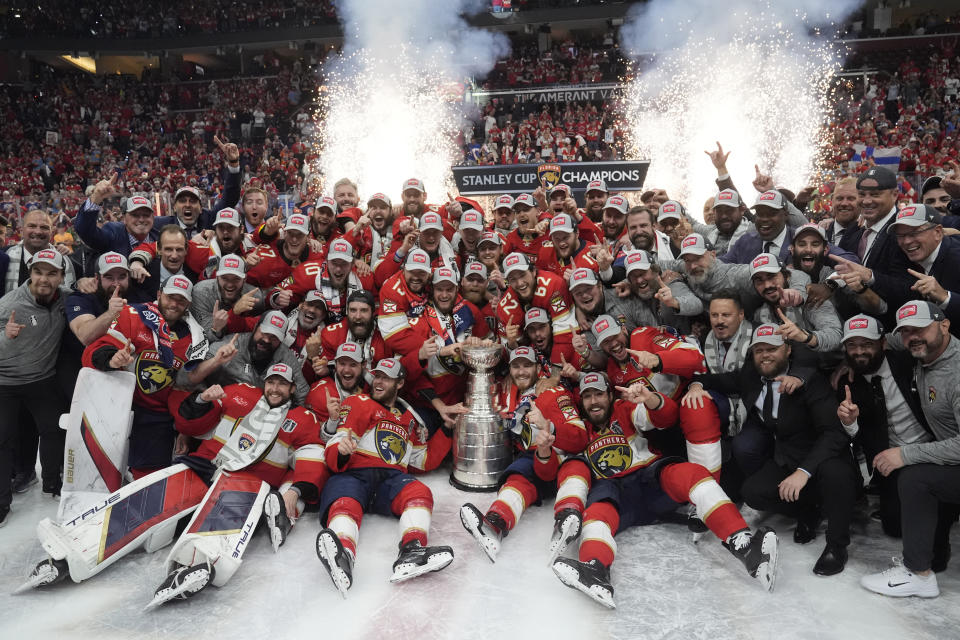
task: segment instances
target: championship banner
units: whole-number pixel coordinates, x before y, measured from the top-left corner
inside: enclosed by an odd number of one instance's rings
[[[559,183],[568,184],[575,193],[583,193],[588,183],[594,180],[604,180],[611,192],[641,190],[649,165],[649,161],[604,161],[598,162],[466,166],[451,167],[460,194],[467,196],[529,193],[542,185],[546,190]]]
[[[585,84],[552,86],[543,88],[517,88],[505,90],[483,91],[473,91],[470,95],[473,101],[479,104],[486,104],[493,98],[498,98],[509,103],[558,103],[574,101],[581,102],[605,101],[618,97],[622,94],[625,85],[614,83],[591,83]]]

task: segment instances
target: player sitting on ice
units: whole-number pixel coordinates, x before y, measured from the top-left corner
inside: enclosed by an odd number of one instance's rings
[[[197,510],[167,558],[170,573],[157,590],[151,605],[190,597],[211,583],[222,587],[239,568],[242,555],[262,515],[275,550],[282,544],[305,501],[316,501],[327,476],[319,439],[320,427],[314,415],[301,407],[292,407],[293,371],[289,365],[275,363],[268,372],[262,389],[243,384],[216,386],[192,394],[180,404],[175,420],[182,434],[204,438],[196,452],[176,459],[178,463],[131,482],[67,523],[53,524],[48,518],[38,523],[38,534],[51,559],[40,563],[23,589],[57,583],[69,575],[76,583],[91,577],[135,549],[156,550],[172,542],[179,519]]]
[[[472,534],[491,561],[495,561],[502,540],[516,525],[526,508],[532,504],[539,505],[543,498],[556,494],[554,535],[550,545],[551,561],[579,534],[590,475],[584,459],[563,453],[567,451],[582,451],[586,442],[586,433],[572,397],[562,387],[556,386],[540,391],[538,381],[538,363],[532,347],[520,346],[511,353],[509,361],[510,376],[505,380],[497,401],[506,428],[511,434],[520,456],[501,475],[497,498],[484,515],[474,504],[466,503],[461,507],[460,516],[464,528]]]
[[[764,527],[753,534],[735,506],[704,466],[663,456],[647,442],[646,431],[676,425],[678,407],[672,399],[649,389],[644,383],[634,383],[629,388],[617,387],[625,399],[615,400],[606,375],[588,372],[580,381],[581,414],[585,420],[589,440],[585,452],[594,478],[588,496],[578,560],[562,557],[553,562],[553,571],[565,585],[578,590],[607,607],[615,608],[609,570],[616,553],[615,533],[629,527],[651,524],[688,501],[696,506],[699,516],[728,549],[767,590],[773,589],[777,561],[778,539],[774,531]]]
[[[317,554],[336,587],[344,597],[351,584],[361,519],[366,512],[399,517],[401,538],[399,554],[390,581],[395,583],[445,568],[455,556],[449,546],[426,546],[433,502],[431,490],[407,472],[408,468],[419,470],[435,468],[437,451],[442,455],[450,447],[435,436],[427,441],[426,430],[409,410],[399,404],[397,396],[406,379],[406,370],[397,358],[384,358],[374,368],[370,395],[356,394],[343,399],[340,411],[340,424],[337,432],[326,444],[326,461],[333,474],[323,491],[320,501],[320,521],[327,523],[316,539]]]

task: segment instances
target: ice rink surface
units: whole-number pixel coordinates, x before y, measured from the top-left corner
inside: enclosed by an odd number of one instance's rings
[[[368,515],[362,523],[354,582],[347,599],[341,599],[313,551],[319,525],[316,514],[305,514],[277,555],[261,532],[246,551],[242,567],[224,588],[209,587],[192,599],[141,612],[164,576],[165,549],[153,554],[135,552],[85,583],[69,582],[19,596],[8,595],[45,556],[34,533],[37,520],[56,514],[56,503],[41,493],[39,484],[16,498],[0,538],[0,638],[94,638],[98,640],[153,638],[308,638],[389,640],[538,638],[723,640],[730,639],[826,640],[837,639],[945,640],[960,637],[960,538],[954,529],[953,548],[958,551],[948,571],[938,576],[942,596],[932,600],[886,598],[864,591],[857,582],[862,575],[885,568],[900,550],[900,541],[884,537],[877,522],[870,521],[868,504],[858,503],[848,566],[841,575],[823,579],[810,572],[823,546],[822,528],[815,542],[801,547],[792,542],[793,522],[777,516],[762,517],[747,508],[744,515],[752,527],[762,523],[776,528],[781,538],[779,575],[774,593],[765,594],[711,533],[694,546],[685,527],[671,523],[631,529],[617,536],[619,552],[611,573],[618,609],[609,612],[577,592],[562,585],[547,566],[546,546],[552,530],[552,504],[530,508],[504,543],[496,564],[490,563],[459,523],[458,508],[467,500],[485,510],[495,494],[468,494],[452,488],[443,469],[423,477],[436,498],[430,543],[452,545],[457,558],[446,570],[397,585],[388,583],[399,537],[396,519]]]

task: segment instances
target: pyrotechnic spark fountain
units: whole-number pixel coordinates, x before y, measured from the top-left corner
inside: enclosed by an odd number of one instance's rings
[[[356,180],[363,194],[381,191],[395,197],[404,180],[413,176],[423,179],[432,201],[441,201],[452,182],[450,167],[460,159],[455,139],[464,117],[462,104],[454,100],[450,89],[470,74],[484,75],[509,49],[502,35],[469,27],[460,16],[484,5],[477,0],[406,0],[401,11],[393,0],[342,0],[336,4],[345,24],[346,43],[343,55],[335,57],[324,69],[325,84],[317,115],[320,148],[319,173],[323,174],[326,190],[341,176]]]
[[[731,154],[726,164],[736,184],[751,204],[754,193],[749,183],[755,178],[754,165],[774,178],[775,184],[797,190],[813,181],[826,143],[823,127],[830,115],[829,96],[833,79],[840,66],[840,55],[827,38],[808,36],[803,15],[793,15],[791,20],[782,20],[766,5],[768,11],[740,11],[727,5],[721,23],[660,23],[661,35],[667,40],[675,27],[674,47],[657,54],[652,68],[638,74],[626,90],[622,106],[629,155],[652,160],[645,184],[665,188],[671,197],[685,202],[691,212],[698,216],[704,201],[716,193],[716,171],[704,151],[715,150],[718,140]],[[625,44],[642,42],[628,25],[623,34]]]

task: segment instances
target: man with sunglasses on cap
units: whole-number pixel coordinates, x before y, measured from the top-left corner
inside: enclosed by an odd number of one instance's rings
[[[34,253],[30,263],[30,276],[26,282],[0,298],[0,321],[3,325],[0,335],[0,462],[0,526],[6,522],[12,499],[11,480],[20,427],[20,409],[31,414],[40,436],[39,448],[44,492],[59,497],[61,486],[60,468],[63,462],[64,431],[59,428],[59,414],[69,405],[55,377],[56,362],[66,322],[63,305],[69,290],[63,287],[65,257],[53,248],[45,248]]]
[[[512,351],[509,358],[509,374],[501,383],[495,403],[519,455],[501,475],[496,499],[484,513],[471,503],[465,503],[460,510],[461,523],[474,538],[491,561],[495,562],[503,539],[514,529],[525,510],[532,505],[539,505],[544,498],[556,494],[554,508],[555,528],[549,549],[551,562],[580,532],[590,474],[583,459],[568,455],[567,451],[581,451],[586,443],[586,432],[570,392],[556,386],[543,389],[545,379],[540,377],[536,354],[531,347],[521,346]]]
[[[295,353],[283,343],[287,335],[289,321],[283,313],[273,310],[263,314],[252,332],[235,334],[211,345],[206,358],[187,374],[187,381],[190,385],[211,384],[227,385],[244,382],[253,386],[261,386],[267,370],[274,364],[285,364],[294,369],[295,395],[297,401],[302,402],[310,388],[302,372],[303,366]]]
[[[772,530],[764,527],[752,533],[737,508],[703,466],[663,456],[647,436],[648,432],[676,425],[677,407],[672,400],[640,383],[617,388],[623,399],[617,399],[610,383],[602,373],[589,373],[580,380],[580,411],[587,429],[588,442],[584,450],[593,478],[587,498],[583,529],[577,559],[559,558],[552,563],[553,571],[564,584],[579,591],[608,608],[615,608],[610,572],[618,548],[613,536],[629,527],[653,524],[686,503],[692,503],[706,525],[766,590],[771,590],[775,583],[778,555],[778,538]]]
[[[396,583],[443,569],[454,560],[453,550],[447,546],[426,546],[434,498],[430,489],[407,471],[436,468],[438,450],[443,451],[441,439],[431,438],[428,445],[426,431],[411,412],[398,402],[399,392],[406,382],[407,372],[398,359],[385,358],[374,367],[370,394],[359,394],[348,397],[342,403],[339,428],[326,444],[325,459],[332,474],[321,495],[319,512],[323,528],[318,535],[316,543],[317,554],[338,591],[345,597],[353,582],[353,567],[356,557],[360,523],[365,512],[399,518],[401,541],[390,581]]]
[[[876,470],[888,477],[896,473],[899,492],[903,545],[903,560],[896,559],[892,567],[880,573],[864,576],[860,582],[864,588],[888,596],[937,597],[939,592],[935,569],[945,566],[944,539],[949,546],[949,530],[945,536],[942,527],[949,528],[956,515],[956,510],[943,522],[942,502],[954,506],[960,504],[960,420],[957,409],[960,404],[960,344],[950,333],[950,322],[938,305],[922,300],[911,300],[896,311],[896,335],[914,359],[913,386],[920,395],[920,405],[934,440],[926,442],[917,441],[887,448],[873,457],[872,464]]]
[[[822,513],[827,519],[826,546],[812,569],[816,575],[829,576],[842,572],[847,561],[853,505],[861,483],[849,446],[849,438],[837,417],[838,404],[827,381],[815,371],[806,371],[803,386],[789,394],[787,375],[792,373],[791,348],[774,324],[761,324],[754,329],[751,341],[751,360],[738,371],[700,375],[689,385],[688,398],[708,397],[708,391],[717,391],[729,396],[738,395],[748,411],[747,424],[733,440],[732,447],[738,466],[746,478],[740,491],[745,503],[758,510],[776,512],[798,519],[793,542],[804,544],[814,541]],[[739,440],[750,440],[750,447],[741,447]]]
[[[353,246],[343,238],[337,238],[328,245],[325,261],[311,260],[296,267],[289,276],[272,289],[267,297],[272,307],[283,310],[301,301],[309,291],[319,291],[325,305],[329,323],[339,322],[343,318],[345,302],[354,291],[375,291],[373,276],[369,274],[361,276],[355,269]]]
[[[105,334],[89,344],[84,351],[83,365],[103,371],[128,370],[135,374],[137,382],[133,400],[134,421],[131,433],[128,463],[135,478],[170,465],[176,437],[170,412],[179,400],[179,395],[173,389],[179,371],[191,369],[204,352],[193,352],[191,328],[186,319],[192,298],[193,284],[183,275],[174,275],[165,282],[158,293],[156,301],[124,306]]]

